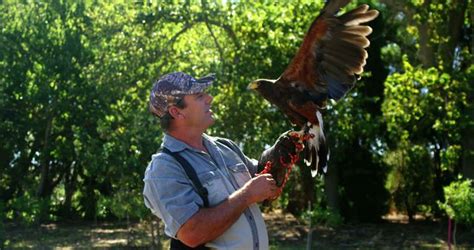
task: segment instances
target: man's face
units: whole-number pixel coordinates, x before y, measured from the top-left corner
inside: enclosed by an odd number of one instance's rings
[[[192,127],[196,127],[203,128],[204,130],[211,126],[214,122],[213,114],[211,109],[211,105],[213,97],[208,94],[204,92],[195,94],[189,95],[184,96],[184,102],[186,103],[186,107],[180,111],[186,116],[187,124]]]

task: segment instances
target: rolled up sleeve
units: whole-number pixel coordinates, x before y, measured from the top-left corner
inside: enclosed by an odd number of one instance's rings
[[[146,170],[144,180],[144,189],[143,193],[146,205],[151,211],[165,222],[165,233],[171,237],[176,237],[177,232],[186,221],[196,213],[203,206],[203,202],[201,198],[196,192],[181,166],[173,159],[170,156],[162,154],[155,155]]]

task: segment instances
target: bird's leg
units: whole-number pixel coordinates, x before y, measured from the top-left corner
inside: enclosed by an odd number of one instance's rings
[[[303,136],[302,140],[305,141],[311,139],[309,138],[314,138],[315,135],[311,133],[310,132],[311,127],[312,129],[312,124],[309,122],[307,122],[303,127]]]
[[[303,127],[304,136],[305,134],[306,136],[309,132],[312,125],[309,121],[305,123]]]
[[[270,173],[270,172],[272,168],[272,163],[271,161],[267,161],[265,164],[265,166],[263,170],[258,174],[261,174]]]

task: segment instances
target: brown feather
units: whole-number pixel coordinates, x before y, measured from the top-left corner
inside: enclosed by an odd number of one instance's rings
[[[368,22],[374,19],[378,16],[379,12],[375,10],[371,10],[363,13],[357,13],[351,14],[353,13],[347,13],[339,18],[339,20],[347,26],[352,26],[357,25]]]
[[[287,103],[291,108],[299,113],[308,119],[308,121],[312,123],[318,125],[318,121],[315,115],[315,114],[318,109],[318,107],[312,102],[307,102],[301,105],[298,105],[291,101]],[[302,126],[305,125],[303,124],[305,123],[301,124],[298,125]]]
[[[368,26],[348,26],[350,27],[346,27],[343,31],[342,29],[341,33],[348,33],[362,36],[366,36],[372,33],[372,28]]]
[[[305,80],[303,76],[308,74],[304,70],[303,65],[308,65],[312,66],[314,57],[314,54],[311,52],[315,41],[319,41],[324,34],[326,33],[327,29],[327,24],[324,22],[316,22],[317,18],[311,29],[307,34],[300,48],[290,64],[282,75],[282,78],[294,80]],[[312,68],[311,66],[307,68]]]
[[[350,16],[361,13],[366,13],[369,8],[370,7],[366,4],[363,4],[347,12],[340,16],[340,18],[344,18]]]
[[[342,65],[346,64],[352,66],[360,65],[364,63],[367,57],[367,51],[360,49],[357,50],[351,49],[351,44],[347,43],[341,43],[340,46],[333,45],[329,45],[322,49],[322,53],[319,59],[322,61],[329,56],[337,58],[343,61],[339,61]],[[348,53],[344,53],[345,50]]]
[[[325,53],[340,54],[348,57],[352,57],[361,58],[365,60],[368,56],[366,51],[362,48],[356,46],[352,44],[345,41],[339,40],[337,40],[330,43],[325,43],[323,50],[321,53]]]
[[[327,62],[322,62],[321,68],[324,69],[324,73],[330,74],[332,76],[343,83],[352,86],[355,81],[355,76],[351,75],[344,71],[345,70],[337,67],[337,66],[330,64]]]
[[[324,62],[325,61],[326,61],[331,65],[336,65],[333,67],[337,67],[339,68],[348,75],[358,74],[356,72],[360,71],[360,66],[364,64],[365,62],[360,59],[352,57],[346,57],[340,56],[336,57],[330,54],[325,54]]]
[[[348,35],[347,33],[342,33],[342,32],[337,35],[340,35],[340,39],[349,43],[356,45],[357,47],[364,48],[368,47],[370,45],[370,41],[365,37],[352,35]]]
[[[332,16],[336,14],[340,9],[348,4],[351,0],[329,0],[331,1],[327,1],[326,4],[323,9],[323,15],[328,16]]]

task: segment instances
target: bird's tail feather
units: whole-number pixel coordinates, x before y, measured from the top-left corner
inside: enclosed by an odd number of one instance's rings
[[[336,14],[340,9],[348,4],[351,0],[327,0],[323,9],[325,15],[330,16],[332,16]]]
[[[321,173],[326,173],[327,169],[327,164],[328,160],[329,152],[323,130],[323,122],[322,117],[319,111],[316,114],[319,124],[320,125],[312,124],[306,125],[303,129],[306,134],[311,134],[315,136],[309,138],[305,143],[304,161],[306,165],[311,167],[311,172],[313,177]]]

